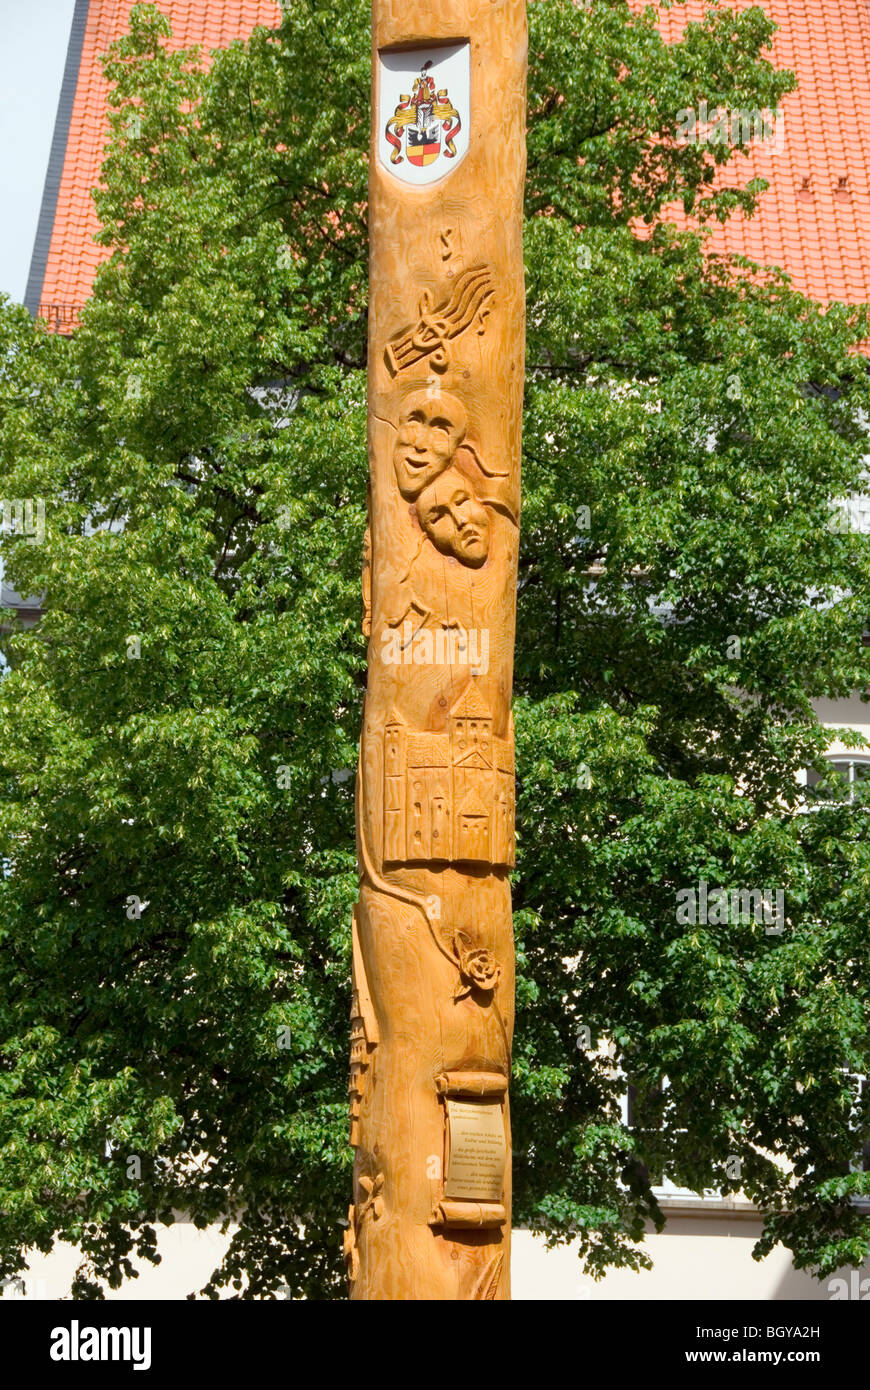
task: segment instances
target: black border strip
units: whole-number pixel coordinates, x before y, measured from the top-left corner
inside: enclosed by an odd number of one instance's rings
[[[90,0],[75,0],[66,60],[59,99],[52,142],[24,302],[25,306],[34,317],[38,314],[53,230],[60,184],[64,166],[71,118],[79,74],[81,56],[89,9]]]

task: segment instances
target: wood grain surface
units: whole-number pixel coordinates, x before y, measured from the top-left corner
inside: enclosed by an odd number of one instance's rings
[[[523,0],[374,0],[372,137],[370,171],[371,292],[369,339],[370,509],[364,584],[369,660],[357,793],[360,894],[354,917],[354,983],[351,1029],[351,1139],[356,1149],[353,1202],[344,1244],[352,1299],[461,1300],[509,1298],[510,1138],[507,1089],[514,1018],[514,966],[509,871],[514,861],[514,784],[511,700],[518,542],[524,353],[522,202],[525,159],[526,14]],[[427,186],[414,186],[380,155],[382,55],[407,49],[410,68],[430,50],[464,41],[470,44],[470,101],[453,89],[417,114],[419,128],[436,117],[447,134],[462,119],[453,157],[443,143],[438,157],[444,173]],[[451,1141],[447,1101],[463,1116],[463,1200],[445,1193]],[[492,1107],[504,1117],[502,1200],[492,1201],[493,1164],[501,1161]],[[392,128],[401,142],[414,122],[405,114]],[[475,1144],[481,1151],[480,1199],[475,1199]],[[426,94],[424,71],[419,90],[410,83],[395,98]]]

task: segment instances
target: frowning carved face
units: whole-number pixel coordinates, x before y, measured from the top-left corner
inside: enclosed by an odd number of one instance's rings
[[[440,553],[452,556],[465,565],[475,568],[480,567],[488,558],[490,539],[490,525],[488,513],[461,472],[455,468],[450,468],[425,488],[418,500],[416,510],[421,526],[432,543]]]
[[[431,397],[424,390],[410,396],[404,404],[399,420],[393,462],[400,493],[407,500],[412,501],[448,467],[467,430],[467,415],[461,403],[452,396],[441,394]]]

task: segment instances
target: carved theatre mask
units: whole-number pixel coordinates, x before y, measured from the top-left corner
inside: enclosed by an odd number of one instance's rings
[[[465,437],[467,422],[466,410],[457,399],[446,394],[429,395],[428,391],[419,391],[411,395],[404,404],[399,419],[393,459],[398,486],[402,497],[410,501],[416,500],[424,489],[449,467],[455,453]]]
[[[476,495],[470,483],[458,468],[450,467],[423,490],[417,502],[417,514],[421,527],[431,542],[440,553],[454,557],[466,566],[477,568],[484,564],[489,554],[490,538],[490,521],[486,508]]]

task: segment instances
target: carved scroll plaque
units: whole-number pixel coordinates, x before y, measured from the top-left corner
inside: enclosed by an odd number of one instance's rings
[[[351,1137],[356,1153],[353,1200],[345,1240],[351,1298],[374,1300],[468,1300],[509,1298],[510,1132],[507,1090],[514,1019],[514,964],[509,873],[515,859],[514,747],[510,708],[519,531],[519,463],[524,374],[524,282],[522,252],[526,26],[523,0],[374,1],[369,207],[371,254],[368,362],[370,487],[364,592],[368,669],[357,790],[360,893],[354,920],[354,991],[352,1004]]]
[[[459,1198],[482,1202],[501,1202],[507,1149],[502,1105],[497,1101],[447,1099],[446,1103],[448,1116],[449,1150],[444,1195],[448,1198]]]

